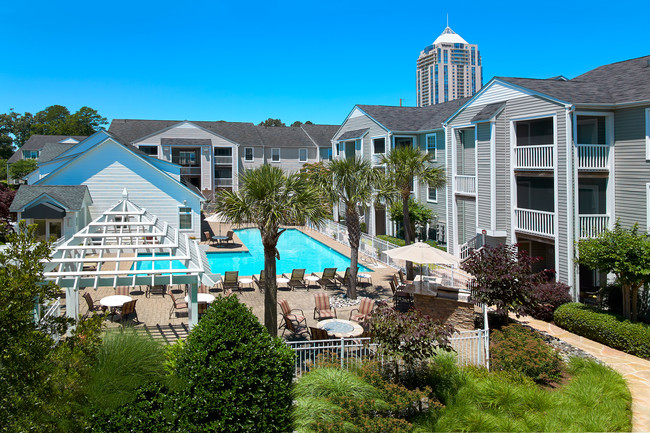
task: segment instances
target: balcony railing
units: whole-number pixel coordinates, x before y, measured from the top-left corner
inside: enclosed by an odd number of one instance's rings
[[[579,215],[580,227],[580,239],[597,237],[599,235],[604,231],[609,228],[609,223],[610,219],[609,215],[605,214],[592,214],[590,215],[583,214]]]
[[[221,165],[232,165],[233,160],[232,156],[215,156],[214,159],[214,164]]]
[[[234,181],[230,178],[216,178],[214,179],[215,187],[232,187]]]
[[[476,176],[459,175],[455,175],[455,191],[457,194],[476,195]]]
[[[554,236],[555,213],[536,210],[515,208],[515,227],[517,230],[537,235],[546,236]]]
[[[199,166],[191,166],[183,167],[182,165],[180,172],[181,175],[190,176],[196,176],[201,175],[201,167]]]
[[[554,145],[532,145],[530,146],[518,146],[514,148],[515,152],[515,169],[532,170],[554,170],[553,149]]]
[[[607,170],[609,167],[609,145],[593,145],[577,144],[578,156],[578,168],[581,170]]]

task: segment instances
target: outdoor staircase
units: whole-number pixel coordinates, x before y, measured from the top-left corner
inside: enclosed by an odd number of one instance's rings
[[[481,234],[477,234],[477,235],[469,240],[465,243],[460,246],[459,251],[459,255],[462,261],[468,259],[473,251],[479,250],[484,247],[486,243],[485,240],[485,235]]]

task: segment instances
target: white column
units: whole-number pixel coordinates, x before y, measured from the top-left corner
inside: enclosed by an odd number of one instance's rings
[[[189,299],[188,306],[188,322],[190,330],[198,323],[198,284],[194,283],[189,285],[188,294]]]
[[[75,322],[78,321],[79,313],[79,291],[74,287],[66,287],[66,316],[75,320]]]

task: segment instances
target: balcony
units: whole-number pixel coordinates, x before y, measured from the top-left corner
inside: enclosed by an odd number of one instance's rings
[[[459,175],[455,175],[455,193],[458,194],[476,196],[476,176]]]
[[[529,146],[518,146],[514,148],[515,154],[515,170],[553,170],[554,168],[553,151],[554,145],[531,145]]]
[[[233,182],[232,178],[215,178],[214,180],[214,184],[216,188],[222,188],[231,187],[233,186]]]
[[[593,145],[577,144],[578,158],[578,169],[588,171],[609,170],[609,145]]]
[[[592,215],[583,214],[579,215],[580,229],[579,235],[581,239],[591,238],[596,237],[609,228],[610,217],[606,214],[590,214]]]
[[[199,166],[181,166],[180,174],[183,176],[200,176],[201,174],[201,167]]]
[[[516,208],[515,211],[515,229],[519,231],[541,236],[550,237],[554,236],[555,213],[537,210]]]
[[[232,156],[214,156],[214,164],[217,165],[232,165],[233,160]]]

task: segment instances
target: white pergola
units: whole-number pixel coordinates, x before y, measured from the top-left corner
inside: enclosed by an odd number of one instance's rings
[[[189,284],[188,322],[191,329],[198,321],[198,283],[212,287],[221,277],[211,274],[205,251],[200,248],[196,240],[180,235],[177,230],[128,200],[126,188],[123,193],[123,199],[66,241],[55,247],[52,259],[46,262],[44,276],[66,290],[66,316],[79,319],[79,288],[86,288],[171,284]],[[137,265],[129,266],[139,262],[151,262],[151,269],[137,269]],[[183,269],[173,268],[173,262],[181,262]]]

